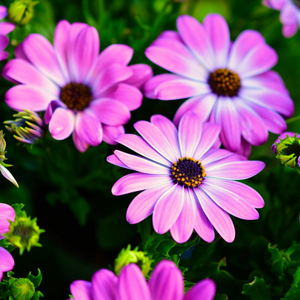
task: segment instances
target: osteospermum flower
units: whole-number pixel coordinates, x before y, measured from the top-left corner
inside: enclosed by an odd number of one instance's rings
[[[115,183],[112,189],[113,195],[121,195],[137,191],[146,190],[135,197],[128,208],[126,217],[128,222],[132,224],[138,223],[153,214],[153,226],[156,233],[163,234],[170,230],[172,236],[176,242],[183,243],[189,239],[194,229],[202,239],[208,242],[213,241],[215,236],[213,227],[217,230],[224,240],[231,243],[235,237],[235,229],[232,221],[228,213],[242,219],[252,220],[259,218],[259,214],[253,207],[260,208],[264,206],[264,202],[260,195],[253,189],[241,183],[233,181],[245,179],[254,176],[264,168],[264,163],[259,161],[247,161],[242,157],[227,150],[214,148],[213,146],[219,135],[220,129],[218,125],[209,123],[202,124],[199,117],[194,113],[188,112],[181,118],[178,131],[173,123],[163,116],[157,115],[151,117],[151,122],[139,121],[134,126],[141,137],[130,134],[122,135],[115,140],[145,157],[129,154],[116,150],[113,155],[108,157],[108,162],[139,172],[124,176]]]
[[[15,29],[15,25],[9,22],[0,22],[0,61],[5,59],[8,58],[9,54],[9,53],[4,51],[4,50],[7,46],[9,44],[9,40],[7,36],[6,35]],[[0,5],[0,20],[4,19],[3,18],[7,17],[7,8],[4,6]]]
[[[280,20],[283,25],[282,32],[283,35],[288,38],[292,36],[297,32],[298,28],[300,25],[300,1],[298,0],[263,0],[264,5],[273,9],[281,11],[280,12]]]
[[[72,295],[75,300],[80,300],[84,299],[91,300],[150,300],[154,299],[159,300],[211,300],[215,297],[216,288],[215,283],[209,279],[205,279],[199,282],[194,286],[184,295],[184,284],[181,272],[172,261],[165,260],[160,262],[155,268],[152,273],[148,283],[145,279],[141,271],[137,265],[131,264],[124,267],[118,277],[108,269],[101,269],[93,275],[91,282],[81,280],[75,281],[71,284],[70,288]]]
[[[192,97],[182,104],[174,118],[174,123],[178,124],[183,114],[188,111],[194,111],[199,115],[202,121],[209,121],[219,124],[221,128],[220,139],[225,148],[232,151],[237,151],[246,156],[250,155],[251,145],[261,145],[267,141],[269,131],[280,134],[287,128],[283,116],[291,116],[294,110],[294,106],[280,76],[274,71],[268,71],[277,63],[277,54],[266,42],[259,32],[252,30],[246,30],[240,34],[235,42],[231,43],[228,25],[222,16],[210,13],[204,20],[202,25],[194,18],[186,15],[178,17],[177,22],[178,33],[174,31],[164,31],[145,52],[146,56],[154,63],[176,74],[162,74],[154,77],[145,84],[144,90],[147,97],[163,100],[171,100]]]
[[[66,21],[62,21],[57,24],[54,36],[54,48],[47,39],[38,34],[31,34],[16,49],[15,54],[17,58],[8,62],[3,69],[3,76],[7,79],[19,84],[11,88],[5,95],[5,101],[12,109],[19,110],[46,111],[45,120],[54,139],[61,140],[67,138],[73,131],[73,138],[75,145],[79,151],[85,151],[89,145],[96,146],[100,144],[102,140],[114,145],[114,138],[125,131],[123,126],[131,118],[130,111],[136,109],[141,105],[142,95],[138,88],[153,74],[150,67],[143,64],[127,66],[134,51],[126,45],[112,45],[107,48],[99,55],[99,36],[95,28],[82,23],[75,23],[71,25]]]

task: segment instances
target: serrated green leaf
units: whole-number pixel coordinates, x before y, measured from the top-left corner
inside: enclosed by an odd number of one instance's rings
[[[44,296],[40,291],[36,291],[31,299],[32,300],[37,300],[41,297],[45,297]]]
[[[24,204],[22,203],[16,203],[11,205],[15,211],[16,215],[19,217],[23,216],[24,215],[24,211],[23,213],[22,209],[24,206]]]
[[[287,293],[285,294],[284,298],[280,298],[283,300],[299,300],[300,298],[300,266],[295,273],[293,277],[293,279],[294,279],[291,287]]]
[[[243,287],[242,294],[244,294],[250,297],[251,300],[271,300],[270,293],[270,286],[267,286],[265,283],[264,279],[259,278],[255,276],[254,281],[248,284],[244,284]]]
[[[39,268],[38,270],[38,274],[35,276],[31,274],[31,271],[27,276],[27,277],[34,285],[36,289],[41,283],[42,281],[42,274]]]
[[[163,241],[158,245],[157,250],[159,252],[166,256],[169,256],[169,253],[172,248],[176,246],[177,243],[175,241],[171,240],[166,240],[164,241]]]

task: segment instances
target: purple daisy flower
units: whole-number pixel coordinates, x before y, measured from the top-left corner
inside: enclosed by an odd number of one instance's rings
[[[214,227],[225,241],[232,242],[235,237],[235,230],[234,225],[228,213],[242,219],[253,220],[258,219],[260,214],[254,209],[264,207],[264,202],[261,196],[253,189],[241,183],[233,181],[245,179],[254,176],[264,168],[265,164],[259,161],[248,161],[243,157],[224,149],[218,149],[213,146],[219,135],[220,130],[219,125],[210,123],[202,124],[198,115],[192,112],[188,112],[181,118],[178,131],[173,123],[165,117],[160,115],[151,116],[151,122],[139,121],[134,126],[141,137],[131,134],[120,135],[116,141],[140,154],[145,157],[128,154],[117,150],[107,158],[108,162],[139,172],[127,175],[118,180],[112,188],[112,194],[119,195],[145,190],[135,197],[128,208],[126,217],[128,222],[132,224],[139,223],[153,213],[153,226],[156,233],[163,234],[170,230],[172,236],[176,242],[183,243],[189,239],[194,229],[201,238],[208,242],[212,242],[215,236]]]
[[[0,61],[3,60],[7,59],[9,55],[9,53],[4,51],[4,50],[7,46],[9,44],[9,40],[7,36],[6,35],[12,31],[14,30],[15,26],[14,24],[7,22],[0,22]],[[1,20],[7,16],[7,8],[4,6],[0,5],[0,20]]]
[[[283,35],[288,38],[293,36],[297,32],[298,28],[300,25],[300,1],[298,0],[263,0],[263,4],[268,7],[281,11],[280,14],[280,20],[283,25],[282,32]]]
[[[150,79],[144,86],[145,95],[149,98],[156,98],[162,100],[172,100],[192,97],[183,103],[174,117],[174,122],[177,126],[183,114],[188,111],[193,111],[199,115],[202,121],[208,121],[219,124],[221,128],[220,139],[226,149],[248,156],[251,150],[251,145],[259,146],[267,141],[269,131],[279,134],[286,129],[285,121],[281,115],[288,117],[294,113],[294,105],[288,93],[280,76],[275,71],[268,71],[277,63],[277,54],[266,42],[259,32],[252,30],[246,30],[240,34],[235,42],[231,43],[229,28],[224,18],[216,14],[209,14],[204,20],[202,25],[194,18],[186,15],[180,16],[177,20],[178,33],[174,31],[165,31],[146,50],[145,54],[151,61],[163,68],[176,74],[161,74]]]
[[[6,204],[2,203],[0,203],[0,239],[1,239],[5,238],[1,235],[9,231],[9,224],[8,220],[14,221],[15,217],[15,213],[14,209],[10,206]],[[0,282],[2,279],[4,271],[5,272],[12,270],[14,266],[14,260],[11,254],[5,249],[1,247],[0,248]]]
[[[184,282],[181,272],[172,261],[163,260],[154,269],[148,283],[147,282],[138,266],[134,264],[126,265],[121,271],[119,277],[109,270],[105,269],[101,269],[93,275],[91,282],[81,280],[75,281],[71,284],[70,289],[74,300],[135,300],[211,300],[214,298],[216,291],[215,283],[210,279],[205,279],[199,282],[194,286],[184,295]]]
[[[54,139],[61,140],[67,138],[73,131],[73,141],[79,151],[85,151],[89,145],[96,146],[100,144],[102,140],[110,144],[115,144],[114,139],[120,134],[124,133],[124,126],[131,117],[130,111],[140,107],[143,97],[138,88],[142,86],[144,82],[152,76],[152,69],[148,66],[142,64],[127,66],[133,54],[133,49],[125,45],[111,45],[99,54],[100,43],[98,33],[95,28],[82,23],[70,24],[64,20],[58,23],[54,36],[54,48],[46,38],[38,34],[31,34],[15,50],[16,59],[11,60],[5,65],[2,75],[7,79],[20,85],[12,87],[5,95],[5,101],[12,109],[19,110],[46,111],[45,120]]]

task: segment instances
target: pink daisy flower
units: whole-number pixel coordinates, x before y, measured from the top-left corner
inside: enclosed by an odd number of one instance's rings
[[[6,35],[12,31],[14,30],[15,26],[14,24],[7,22],[0,22],[0,61],[3,60],[7,59],[9,55],[9,53],[4,51],[4,50],[7,46],[9,44],[9,40],[7,36]],[[0,20],[1,20],[7,16],[7,8],[4,6],[0,5]]]
[[[220,130],[219,125],[208,123],[202,124],[199,117],[194,113],[188,112],[181,118],[178,131],[172,122],[163,116],[155,115],[151,117],[151,122],[141,121],[135,123],[134,127],[141,137],[131,134],[120,135],[116,141],[145,157],[128,154],[117,150],[107,158],[108,162],[139,172],[127,175],[118,180],[112,188],[112,192],[115,196],[145,190],[135,197],[128,208],[126,217],[128,222],[132,224],[138,223],[152,214],[153,226],[156,233],[163,234],[170,230],[172,236],[176,242],[181,243],[186,242],[192,234],[194,229],[201,238],[209,243],[215,239],[214,227],[226,242],[232,242],[235,237],[235,230],[234,225],[228,213],[241,219],[252,220],[258,219],[260,214],[254,209],[264,207],[264,202],[261,196],[253,189],[241,183],[233,181],[245,179],[254,176],[264,168],[264,163],[259,161],[247,161],[242,157],[224,149],[218,149],[213,146],[219,135]]]
[[[49,130],[53,138],[59,140],[65,139],[73,133],[73,141],[79,151],[85,151],[89,145],[96,146],[100,144],[102,140],[114,145],[114,138],[125,131],[123,125],[127,123],[131,116],[130,111],[140,107],[142,100],[142,95],[138,88],[142,86],[144,82],[152,76],[152,71],[150,67],[142,64],[127,66],[133,54],[133,49],[125,45],[111,45],[99,54],[100,43],[98,33],[95,28],[82,23],[70,24],[64,20],[58,23],[54,36],[54,46],[45,38],[38,34],[31,34],[16,49],[15,54],[17,58],[8,62],[3,69],[3,77],[19,85],[12,87],[5,95],[5,101],[13,109],[19,111],[25,109],[35,111],[45,111],[45,121],[49,126]]]
[[[263,0],[263,4],[268,7],[281,11],[280,14],[280,20],[283,25],[282,32],[283,35],[288,38],[293,36],[297,32],[298,28],[300,25],[300,1],[298,0]]]
[[[219,124],[221,128],[220,139],[225,148],[234,152],[239,150],[242,155],[249,156],[251,149],[251,145],[259,146],[267,141],[269,131],[279,134],[286,129],[285,121],[281,115],[288,117],[294,113],[294,105],[279,75],[273,71],[268,71],[277,63],[277,54],[266,42],[259,32],[252,30],[247,30],[241,33],[235,42],[231,43],[229,28],[224,18],[216,14],[209,14],[204,20],[202,25],[194,18],[186,15],[180,16],[177,20],[178,33],[174,31],[165,31],[146,50],[145,54],[151,61],[163,68],[176,74],[161,74],[150,79],[144,86],[145,95],[149,98],[156,98],[162,100],[172,100],[192,97],[181,105],[173,119],[176,126],[183,114],[188,111],[193,111],[199,115],[202,121],[208,121]]]
[[[2,203],[0,203],[0,239],[1,239],[5,238],[1,235],[9,231],[9,224],[8,220],[14,221],[15,217],[15,213],[14,209],[10,206],[6,204]],[[0,248],[0,282],[2,279],[4,271],[5,272],[12,270],[14,266],[14,260],[11,254],[5,249],[1,247]]]
[[[93,275],[91,282],[81,280],[75,281],[71,284],[70,289],[74,300],[126,300],[211,300],[214,298],[216,291],[215,283],[210,279],[205,279],[199,282],[194,286],[184,295],[184,282],[181,272],[172,261],[163,260],[154,269],[148,283],[147,282],[138,266],[134,264],[126,265],[121,271],[119,277],[109,270],[105,269],[101,269]]]

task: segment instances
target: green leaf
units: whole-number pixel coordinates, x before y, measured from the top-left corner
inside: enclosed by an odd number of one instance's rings
[[[85,225],[87,218],[88,215],[90,211],[90,206],[88,202],[82,197],[79,196],[79,197],[75,199],[70,204],[70,208],[76,217],[80,225],[83,226]]]
[[[22,203],[16,203],[11,205],[15,211],[16,215],[19,217],[23,216],[24,215],[24,211],[23,213],[22,209],[24,206],[24,204]]]
[[[173,240],[167,240],[163,241],[158,245],[157,250],[159,252],[166,256],[169,256],[169,253],[172,248],[176,246],[176,242]]]
[[[270,293],[270,286],[267,286],[265,283],[264,279],[259,278],[255,276],[255,277],[254,281],[248,284],[244,284],[243,287],[242,294],[244,294],[250,297],[251,300],[271,300]]]
[[[284,298],[280,298],[283,300],[299,300],[300,298],[300,266],[295,273],[293,277],[293,279],[294,279],[291,287],[287,293],[285,294]]]
[[[34,285],[36,289],[41,283],[42,281],[42,274],[39,268],[38,270],[38,274],[35,276],[31,274],[31,271],[28,275],[27,277]]]
[[[216,294],[214,300],[228,300],[228,296],[224,294]]]

